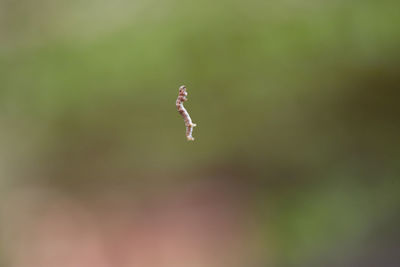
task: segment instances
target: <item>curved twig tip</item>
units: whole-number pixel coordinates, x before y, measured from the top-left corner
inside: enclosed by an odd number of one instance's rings
[[[187,101],[187,96],[188,94],[186,90],[187,90],[185,85],[183,85],[179,88],[179,92],[178,97],[176,101],[176,106],[178,110],[178,111],[182,116],[184,119],[185,124],[186,128],[186,136],[188,141],[193,141],[194,139],[193,135],[192,137],[193,128],[197,125],[193,123],[189,114],[183,105],[184,102]]]

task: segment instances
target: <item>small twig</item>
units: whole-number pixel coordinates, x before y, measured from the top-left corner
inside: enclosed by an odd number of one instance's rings
[[[186,97],[188,93],[186,92],[186,88],[183,84],[179,89],[179,93],[178,97],[176,101],[176,106],[178,110],[178,111],[182,116],[184,119],[185,124],[186,128],[186,136],[189,141],[193,141],[194,139],[192,135],[193,129],[193,128],[197,125],[193,123],[189,114],[183,105],[183,103],[188,100],[187,99]]]

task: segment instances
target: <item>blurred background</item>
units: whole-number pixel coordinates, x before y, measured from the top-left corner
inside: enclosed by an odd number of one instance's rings
[[[381,0],[346,1],[342,0],[220,1],[84,0],[0,0],[0,263],[7,267],[108,267],[209,266],[213,267],[256,266],[400,266],[400,181],[399,65],[400,30],[399,1]],[[189,102],[184,103],[197,126],[194,130],[195,142],[186,142],[184,124],[174,105],[181,84],[187,85]]]

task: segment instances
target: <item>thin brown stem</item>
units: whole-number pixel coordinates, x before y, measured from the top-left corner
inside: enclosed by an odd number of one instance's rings
[[[179,93],[178,97],[176,101],[176,106],[178,110],[178,111],[182,116],[184,119],[185,124],[186,128],[186,134],[187,140],[192,141],[194,140],[194,137],[192,136],[193,128],[197,125],[193,123],[189,114],[183,105],[184,102],[187,101],[187,93],[186,88],[183,84],[179,89]]]

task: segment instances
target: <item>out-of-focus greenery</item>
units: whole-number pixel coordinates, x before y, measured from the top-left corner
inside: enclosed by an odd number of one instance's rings
[[[254,190],[254,211],[259,227],[260,238],[278,266],[325,266],[327,262],[339,264],[386,259],[390,262],[394,260],[385,254],[393,247],[392,229],[399,223],[400,189],[398,180],[400,154],[399,93],[400,1],[314,1],[173,1],[102,1],[0,0],[0,61],[1,181],[3,187],[27,183],[48,183],[64,188],[93,188],[100,184],[164,184],[177,179],[181,182],[216,175],[232,175]],[[189,91],[187,106],[195,123],[195,143],[186,143],[183,122],[175,108],[176,90],[184,83]]]

